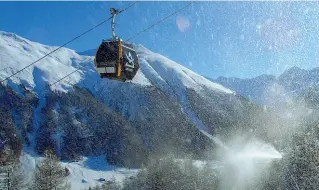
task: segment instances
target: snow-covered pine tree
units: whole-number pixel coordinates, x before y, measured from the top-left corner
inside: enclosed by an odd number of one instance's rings
[[[291,149],[287,155],[289,161],[289,165],[286,177],[287,177],[286,183],[288,181],[288,188],[293,189],[291,188],[300,189],[318,189],[319,183],[319,167],[318,169],[319,161],[319,144],[318,146],[319,137],[318,139],[319,130],[317,126],[314,126],[306,132],[300,134],[296,134],[293,139],[293,144],[291,145]]]
[[[9,179],[12,172],[12,166],[11,168],[12,163],[10,163],[10,152],[11,152],[9,148],[7,147],[6,147],[1,151],[0,158],[0,189],[9,189],[11,185]]]
[[[58,156],[55,156],[51,150],[46,150],[44,153],[44,159],[40,161],[37,165],[35,173],[33,188],[35,190],[62,190],[68,189],[70,188],[66,181],[65,169],[61,166],[57,157]]]
[[[12,190],[21,190],[25,188],[27,184],[25,178],[26,180],[24,172],[22,169],[21,165],[19,163],[15,163],[12,167],[11,172],[9,178],[10,184],[9,189]]]
[[[122,189],[121,187],[115,179],[114,176],[112,179],[107,181],[100,186],[101,185],[98,185],[94,187],[90,187],[89,190],[118,190]]]
[[[13,190],[20,190],[24,188],[26,184],[25,181],[25,177],[20,165],[16,159],[14,153],[9,147],[5,147],[3,151],[1,151],[0,160],[0,189]]]

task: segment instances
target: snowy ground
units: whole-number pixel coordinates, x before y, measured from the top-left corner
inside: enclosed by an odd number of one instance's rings
[[[61,162],[62,167],[67,167],[70,171],[70,176],[68,176],[68,180],[71,185],[71,190],[87,190],[91,187],[103,184],[97,180],[103,178],[107,180],[112,180],[113,178],[122,185],[125,178],[127,177],[136,175],[139,169],[134,169],[120,168],[113,166],[107,164],[103,156],[99,156],[97,157],[83,157],[82,161],[74,162]],[[37,162],[43,158],[38,156],[31,151],[25,150],[22,154],[20,158],[24,172],[26,173],[27,180],[31,180]],[[199,160],[192,160],[193,165],[201,169],[208,166],[205,164],[207,164],[214,169],[220,168],[222,164],[217,161],[212,161],[208,162]],[[174,160],[179,163],[180,163],[182,167],[185,160],[181,159]]]
[[[111,180],[113,178],[121,184],[125,178],[136,174],[138,170],[134,169],[118,168],[107,164],[102,156],[97,157],[83,157],[83,160],[76,162],[61,162],[62,167],[67,167],[70,171],[70,176],[68,176],[68,180],[71,184],[71,190],[87,190],[89,187],[93,187],[100,183],[101,186],[101,182],[98,181],[99,178],[103,178],[107,180]],[[36,162],[42,159],[41,157],[32,154],[24,151],[20,159],[22,163],[24,171],[26,171],[27,176],[30,180],[32,175],[30,174],[35,170]]]

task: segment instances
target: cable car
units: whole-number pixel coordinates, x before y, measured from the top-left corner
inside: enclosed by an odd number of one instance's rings
[[[123,81],[132,80],[136,74],[139,68],[138,56],[132,45],[123,41],[123,40],[116,36],[114,30],[115,16],[120,13],[119,10],[115,10],[114,8],[111,8],[110,11],[112,15],[112,21],[111,26],[113,39],[103,40],[97,49],[94,60],[94,65],[96,70],[101,78],[106,78]]]

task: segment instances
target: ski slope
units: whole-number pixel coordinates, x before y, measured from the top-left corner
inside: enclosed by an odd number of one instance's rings
[[[103,184],[97,180],[103,178],[107,180],[115,179],[121,186],[126,177],[135,175],[139,170],[135,169],[118,168],[107,164],[103,156],[97,157],[83,157],[83,160],[76,162],[61,162],[61,166],[68,168],[71,174],[66,178],[71,185],[71,190],[86,190],[97,185]],[[20,158],[22,165],[23,170],[25,171],[29,180],[33,179],[29,174],[35,170],[36,163],[44,158],[35,155],[31,153],[24,152]]]

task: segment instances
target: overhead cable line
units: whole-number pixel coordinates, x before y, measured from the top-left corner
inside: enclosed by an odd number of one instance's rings
[[[161,19],[156,22],[148,27],[144,29],[143,29],[137,33],[133,36],[123,41],[127,41],[127,42],[135,38],[141,34],[147,31],[157,25],[166,20],[172,16],[185,9],[190,6],[193,2],[191,2],[187,4],[181,8],[175,11]],[[53,83],[48,86],[52,86],[58,83],[67,77],[80,70],[82,68],[79,68],[75,70],[63,77],[59,79]]]
[[[139,32],[133,36],[127,39],[126,41],[129,41],[135,38],[141,34],[152,28],[158,24],[159,24],[164,21],[171,17],[172,16],[185,9],[190,6],[193,2],[191,2],[187,4],[181,8],[172,13],[161,19],[156,22],[148,27],[144,29],[143,29]]]
[[[88,33],[112,19],[112,17],[109,18],[103,21],[91,28],[87,30],[81,34],[75,37],[64,44],[60,46],[52,51],[45,55],[33,62],[26,66],[14,73],[4,79],[0,81],[0,83],[4,83],[2,82],[6,81],[17,74],[28,68],[38,62],[52,54],[62,48],[74,41]],[[133,3],[124,9],[119,12],[119,14],[124,12],[126,11],[137,3],[138,2],[135,2]]]

